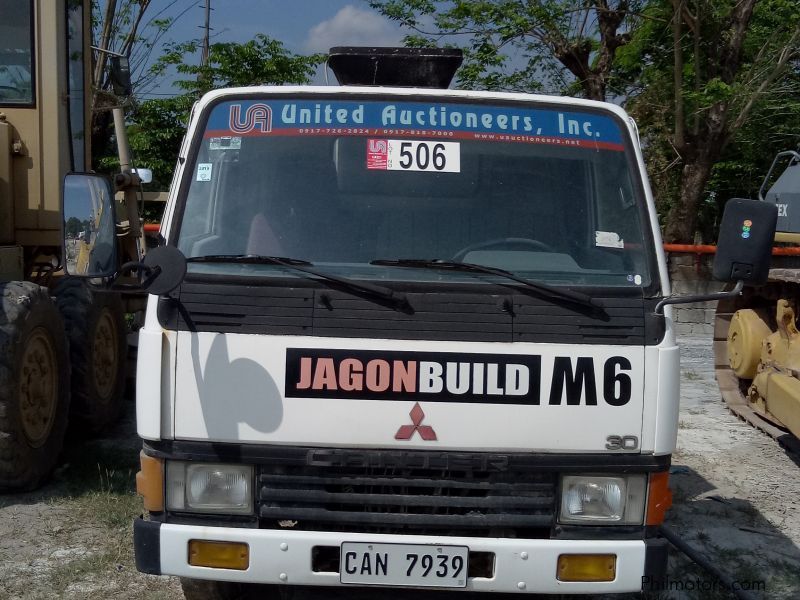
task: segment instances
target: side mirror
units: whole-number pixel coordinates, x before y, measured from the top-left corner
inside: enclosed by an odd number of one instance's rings
[[[748,285],[759,285],[767,281],[778,212],[776,205],[758,200],[732,199],[726,203],[720,228],[719,238],[713,268],[713,277],[721,281],[732,282],[742,281]]]
[[[764,283],[768,278],[772,244],[774,238],[777,220],[777,205],[762,201],[741,199],[730,199],[725,206],[713,268],[713,275],[715,279],[736,284],[732,290],[700,295],[672,296],[662,299],[655,307],[655,314],[661,314],[665,305],[683,304],[734,297],[740,294],[744,285],[758,285]]]
[[[115,95],[126,97],[132,95],[132,87],[129,63],[128,57],[123,56],[112,56],[110,59],[110,78],[113,90]]]
[[[186,273],[187,263],[185,256],[175,246],[160,246],[148,251],[144,259],[144,266],[148,268],[149,272],[142,284],[146,291],[151,294],[158,295],[168,294],[180,285]]]
[[[110,180],[99,175],[69,173],[64,180],[62,209],[63,215],[63,252],[65,268],[69,275],[90,278],[107,277],[114,274],[117,268],[116,219],[114,209],[114,198]]]
[[[153,179],[153,174],[151,169],[143,168],[135,168],[131,171],[137,174],[142,184],[147,184],[152,183]]]

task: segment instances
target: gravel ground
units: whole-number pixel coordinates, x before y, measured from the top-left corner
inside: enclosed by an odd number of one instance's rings
[[[682,340],[682,397],[678,449],[673,459],[672,482],[675,503],[667,522],[685,540],[746,587],[767,586],[753,594],[758,598],[800,598],[800,458],[788,455],[775,441],[732,416],[720,401],[714,379],[710,340],[687,338]],[[132,402],[126,417],[104,440],[72,440],[52,483],[32,494],[0,496],[0,598],[31,600],[59,598],[80,599],[181,599],[180,586],[175,578],[146,576],[134,570],[130,521],[141,509],[133,490],[139,443],[135,435]],[[670,557],[670,589],[646,595],[650,598],[700,599],[732,597],[727,591],[718,590],[713,578],[675,551]],[[339,593],[314,596],[320,598],[349,598]],[[414,591],[414,598],[429,597]],[[364,596],[374,599],[385,595]]]
[[[677,450],[673,457],[671,483],[674,493],[674,505],[668,516],[668,524],[688,542],[747,588],[747,582],[765,581],[766,589],[754,595],[765,598],[800,598],[800,457],[788,453],[771,438],[733,416],[720,400],[713,371],[713,356],[710,339],[685,338],[681,341],[682,393]],[[698,574],[708,578],[681,556],[675,555],[672,562],[669,577],[689,584]],[[669,597],[710,597],[704,595],[673,593]]]

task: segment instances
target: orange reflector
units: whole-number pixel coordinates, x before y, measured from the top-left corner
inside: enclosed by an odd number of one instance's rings
[[[163,460],[146,455],[144,451],[140,451],[140,459],[141,469],[136,475],[136,485],[137,493],[143,497],[144,508],[149,511],[154,512],[159,512],[164,510],[164,489]]]
[[[669,472],[650,473],[649,483],[646,520],[646,525],[659,525],[663,523],[666,511],[672,506],[672,493],[669,487]]]
[[[246,543],[218,541],[196,540],[190,540],[188,544],[188,561],[190,565],[217,568],[244,570],[249,568],[249,548]]]
[[[561,581],[582,582],[592,582],[613,581],[616,576],[616,555],[610,554],[563,554],[558,557],[557,579]]]

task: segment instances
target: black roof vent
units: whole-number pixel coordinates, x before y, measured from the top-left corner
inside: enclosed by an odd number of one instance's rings
[[[330,49],[328,63],[341,85],[363,85],[440,88],[448,88],[463,59],[463,52],[458,49],[377,47],[334,47]]]

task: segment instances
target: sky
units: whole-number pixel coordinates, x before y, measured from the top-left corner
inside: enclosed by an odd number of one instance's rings
[[[401,45],[404,34],[398,26],[371,9],[365,0],[211,0],[211,42],[245,42],[260,33],[283,42],[288,50],[297,54],[324,52],[333,46],[362,45],[388,46]],[[177,17],[176,22],[161,41],[185,41],[202,37],[205,0],[155,0],[150,7],[150,16],[155,16],[166,7],[165,15]],[[162,81],[149,95],[167,94],[173,91],[168,81]],[[325,77],[322,67],[313,82],[324,85]]]

